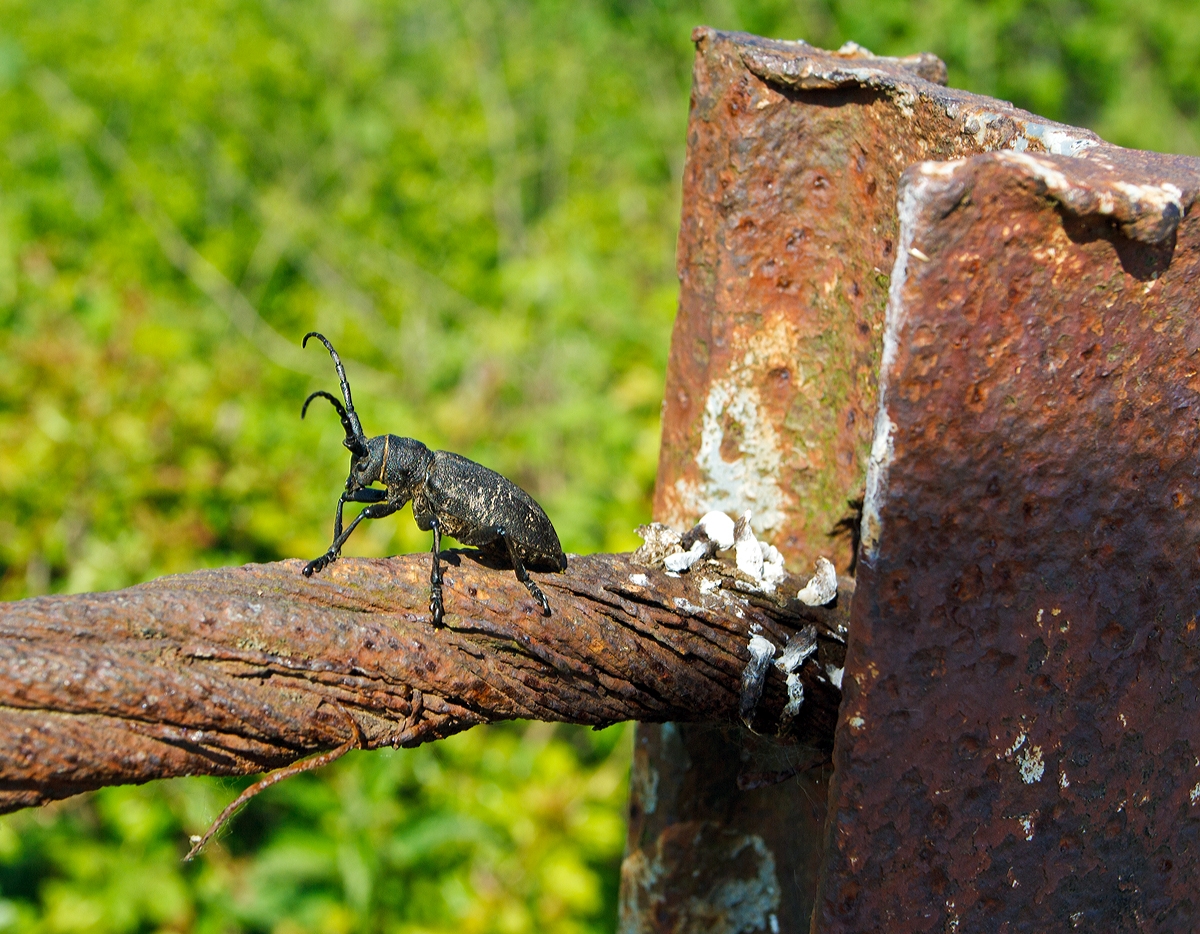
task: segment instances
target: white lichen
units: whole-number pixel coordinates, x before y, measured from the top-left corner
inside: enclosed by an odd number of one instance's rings
[[[1097,140],[1080,135],[1065,127],[1055,127],[1026,120],[1024,124],[1024,136],[1017,138],[1026,140],[1026,145],[1022,147],[1013,146],[1013,150],[1027,149],[1027,140],[1033,140],[1039,140],[1049,153],[1074,157],[1087,150],[1095,147],[1099,144]]]
[[[1027,785],[1042,780],[1045,768],[1041,746],[1033,745],[1027,750],[1022,751],[1017,758],[1019,770],[1022,779]]]
[[[1022,731],[1011,746],[1003,753],[1003,757],[1007,758],[1010,757],[1022,747],[1027,738],[1027,734]]]
[[[778,433],[770,421],[762,417],[759,390],[749,382],[757,374],[751,365],[736,368],[727,379],[718,379],[711,384],[702,419],[700,445],[695,459],[703,477],[702,490],[697,491],[703,498],[703,508],[734,512],[744,509],[748,500],[755,505],[761,530],[776,528],[783,522],[785,497],[778,481],[783,461]],[[725,427],[728,422],[738,426],[741,435],[736,459],[728,462],[722,452],[725,442]]]

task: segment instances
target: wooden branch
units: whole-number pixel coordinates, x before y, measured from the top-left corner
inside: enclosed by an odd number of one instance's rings
[[[35,598],[0,606],[0,813],[39,804],[102,786],[194,774],[258,773],[352,741],[366,748],[417,745],[486,722],[522,718],[600,725],[621,721],[735,721],[752,626],[780,650],[798,626],[817,624],[822,649],[800,669],[807,701],[789,731],[796,740],[828,751],[841,693],[828,681],[824,665],[841,668],[848,593],[834,609],[812,609],[785,599],[752,598],[736,589],[736,570],[710,561],[680,577],[636,565],[628,554],[573,556],[566,573],[536,575],[554,610],[547,619],[510,571],[484,566],[473,551],[444,553],[446,625],[434,628],[429,619],[429,555],[340,560],[320,575],[305,579],[299,561],[194,572],[111,593]],[[759,732],[778,731],[787,695],[783,672],[772,669],[752,723]],[[778,592],[795,594],[801,580],[787,580]]]

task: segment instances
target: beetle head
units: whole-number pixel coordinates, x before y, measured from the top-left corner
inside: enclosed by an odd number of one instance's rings
[[[383,480],[384,466],[388,457],[388,436],[381,436],[368,439],[364,442],[364,450],[362,454],[352,453],[350,471],[346,483],[346,492],[355,492]]]

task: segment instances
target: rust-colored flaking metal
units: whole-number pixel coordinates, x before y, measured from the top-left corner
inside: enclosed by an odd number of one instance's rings
[[[812,911],[814,886],[823,850],[819,845],[825,823],[829,768],[826,754],[798,745],[785,745],[733,725],[714,723],[639,724],[635,742],[630,801],[630,851],[622,866],[620,932],[707,932],[804,931]]]
[[[780,650],[796,627],[810,623],[835,637],[847,608],[809,609],[792,600],[749,596],[736,589],[737,572],[713,561],[683,578],[634,564],[628,555],[573,556],[564,574],[537,575],[554,608],[549,618],[510,571],[482,566],[468,553],[446,553],[446,624],[434,627],[429,617],[429,555],[340,560],[318,578],[304,578],[298,561],[191,573],[111,593],[36,598],[0,606],[0,813],[101,787],[187,774],[246,774],[286,765],[310,753],[351,743],[366,748],[413,745],[453,734],[475,724],[518,717],[596,725],[630,719],[737,721],[750,624]],[[812,664],[801,672],[809,702],[790,728],[797,738],[823,748],[828,757],[839,696]],[[776,731],[788,695],[781,672],[771,670],[753,722],[760,731]]]
[[[900,248],[885,329],[881,403],[867,488],[864,547],[852,620],[831,800],[830,847],[815,932],[1034,931],[1059,930],[1191,932],[1200,913],[1200,399],[1200,221],[1186,213],[1200,177],[1200,160],[1109,152],[1094,160],[1006,153],[909,169],[900,192]]]
[[[874,411],[875,381],[888,277],[894,256],[896,183],[904,166],[928,154],[928,140],[884,134],[897,105],[879,88],[864,88],[853,74],[944,79],[944,67],[930,55],[902,61],[824,52],[804,45],[698,28],[678,256],[681,293],[668,370],[654,518],[683,529],[709,510],[752,511],[755,531],[779,548],[797,571],[807,571],[818,554],[849,564],[849,543],[827,535],[863,483]],[[762,930],[792,934],[807,931],[823,852],[827,773],[805,767],[824,758],[738,730],[672,725],[638,727],[632,778],[629,848],[622,875],[621,932],[718,930],[732,934]]]
[[[893,60],[871,56],[855,46],[834,54],[808,45],[698,28],[677,263],[682,290],[668,367],[655,517],[684,528],[710,508],[754,511],[754,528],[795,562],[831,553],[840,568],[849,564],[849,543],[829,541],[828,531],[846,512],[846,500],[862,490],[875,412],[876,380],[889,277],[895,258],[897,181],[905,168],[921,160],[958,158],[994,148],[1075,153],[1109,148],[1091,133],[1042,120],[1004,103],[940,86],[945,69],[932,55]]]
[[[886,311],[894,271],[924,262],[901,250],[897,208],[902,173],[916,162],[958,160],[997,150],[999,171],[1025,175],[1033,192],[1020,209],[1059,218],[1079,240],[1080,275],[1089,282],[1110,274],[1087,263],[1115,253],[1126,308],[1149,287],[1144,299],[1160,301],[1150,276],[1169,269],[1186,305],[1186,275],[1174,232],[1197,190],[1193,163],[1115,148],[1088,131],[1046,121],[1009,104],[943,87],[945,69],[931,55],[898,60],[874,57],[854,45],[832,54],[800,43],[698,29],[678,260],[681,294],[667,377],[655,518],[685,528],[708,509],[752,510],[758,535],[776,544],[798,571],[824,553],[844,568],[850,558],[846,542],[830,542],[828,530],[845,515],[846,500],[863,492],[875,428]],[[905,718],[920,720],[931,733],[961,702],[948,700],[932,715],[921,706],[919,689],[903,694],[904,664],[890,672],[883,663],[889,647],[898,660],[919,650],[907,650],[912,629],[930,626],[929,672],[942,665],[959,673],[937,683],[970,709],[1001,710],[1012,696],[1008,683],[997,698],[976,686],[977,673],[955,666],[955,652],[976,653],[995,666],[1006,662],[1003,639],[988,656],[991,629],[943,642],[940,617],[892,616],[895,606],[909,606],[889,588],[916,586],[910,575],[881,577],[876,564],[863,582],[870,583],[856,602],[861,653],[850,663],[880,686],[869,696],[874,716],[851,723],[844,715],[840,763],[847,769],[830,823],[834,846],[815,931],[888,930],[902,912],[912,930],[952,930],[955,917],[969,917],[931,894],[989,861],[972,847],[970,835],[946,836],[945,784],[930,785],[927,810],[907,810],[902,779],[923,748],[905,735]],[[769,838],[775,826],[798,828],[790,848],[771,847],[783,905],[811,905],[823,840],[811,840],[810,798],[821,790],[806,774],[785,783],[769,808],[746,797],[679,817],[639,818],[638,790],[666,782],[698,800],[719,801],[729,778],[712,763],[737,760],[743,772],[772,756],[742,736],[683,729],[664,742],[659,727],[639,727],[628,872],[622,883],[623,932],[681,930],[680,914],[649,909],[682,900],[711,905],[714,892],[733,891],[745,867],[714,875],[710,844]],[[914,526],[910,546],[930,565],[960,560],[944,545],[945,529],[971,526],[966,516],[1001,524],[1015,515],[967,482],[961,494],[943,460],[935,414],[921,422],[923,466],[945,481],[928,494],[942,525]],[[1062,400],[1084,364],[1109,373],[1114,360],[1138,367],[1145,356],[1122,357],[1128,340],[1111,327],[1078,351],[1098,346],[1083,363],[1061,356],[1067,343],[1055,337],[1047,357],[1011,361],[1017,383],[1053,363]],[[977,299],[998,312],[1019,298],[1030,307],[1067,309],[1066,296],[1075,287],[1060,266],[1061,277],[1002,286],[980,273]],[[1056,697],[1061,708],[1073,704],[1076,691],[1120,693],[1115,678],[1129,671],[1102,654],[1088,665],[1077,655],[1070,667],[1076,679]],[[974,267],[998,273],[1019,243],[1031,268],[1042,269],[1045,253],[1031,239],[1007,240],[998,218],[981,238]],[[1045,791],[1049,786],[1048,747],[1027,737],[1019,747],[987,766],[1032,775],[1041,754],[1044,777],[1021,788]],[[1076,523],[1075,506],[1042,504],[1037,535],[1100,541]],[[965,355],[974,337],[914,330],[912,341],[930,340],[927,362]],[[1075,885],[1050,863],[1071,864],[1075,837],[1064,837],[1059,857],[1047,848],[1045,890],[1062,894]],[[1035,834],[1052,810],[1000,812],[995,827],[1016,827],[1050,848],[1049,838]],[[1043,883],[1026,876],[1010,889],[1003,908],[1013,913],[1042,899]],[[966,423],[986,402],[944,392],[944,416]],[[1100,490],[1086,474],[1090,462],[1063,464],[1073,470],[1047,487]],[[989,582],[967,564],[960,592],[987,603]],[[801,907],[771,916],[783,932],[808,930],[810,915]],[[1088,886],[1111,885],[1114,892],[1130,892],[1122,869],[1090,871]],[[888,512],[877,495],[867,535],[886,542]],[[695,821],[711,820],[690,851],[674,845]],[[969,800],[959,801],[966,822],[991,819],[992,811]],[[974,915],[977,930],[1002,930],[1002,914]],[[1022,525],[1012,532],[1033,554],[1042,546]],[[1141,519],[1128,519],[1126,546],[1149,528]],[[1087,559],[1107,569],[1111,538]],[[1186,680],[1157,687],[1168,698],[1191,689]],[[1060,157],[1057,176],[1028,158]],[[1017,446],[1008,447],[1014,477],[1023,477]],[[745,915],[720,930],[756,930]],[[964,546],[963,555],[992,540],[990,530]],[[1169,331],[1144,335],[1156,348],[1170,342]],[[1155,385],[1147,369],[1125,391]],[[1077,896],[1080,903],[1099,904],[1097,887]],[[1112,832],[1107,817],[1086,830],[1101,835]],[[943,860],[936,871],[920,862],[929,852]],[[1111,579],[1132,588],[1132,569]],[[966,275],[966,260],[940,275]],[[995,893],[970,901],[980,913]],[[1067,613],[1065,597],[1043,608]],[[923,488],[915,478],[904,487],[906,497]],[[1146,651],[1140,642],[1116,650],[1133,654]],[[1051,653],[1067,636],[1034,649]],[[1181,483],[1181,504],[1194,494]]]

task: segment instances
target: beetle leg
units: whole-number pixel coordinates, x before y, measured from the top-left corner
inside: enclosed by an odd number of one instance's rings
[[[430,579],[431,587],[430,609],[435,627],[441,625],[444,615],[442,579],[440,564],[441,534],[440,524],[435,517],[431,522],[433,535],[432,554],[432,566]]]
[[[384,501],[387,496],[386,490],[371,488],[365,488],[352,492],[343,492],[339,499],[336,509],[335,517],[334,536],[335,540],[342,535],[343,521],[343,510],[345,502],[376,503]]]
[[[344,502],[371,503],[377,503],[385,501],[388,495],[387,490],[371,487],[366,487],[355,491],[343,493],[342,498]]]
[[[539,602],[543,610],[543,615],[549,617],[551,612],[547,598],[530,576],[519,556],[514,542],[503,527],[496,527],[496,533],[504,543],[518,579],[529,591],[534,598]]]
[[[309,577],[315,572],[320,572],[337,558],[342,546],[360,522],[364,519],[373,519],[385,517],[395,512],[397,507],[390,503],[384,502],[377,502],[366,506],[351,522],[347,528],[335,537],[333,542],[325,554],[309,562],[303,570],[304,576]],[[338,518],[340,515],[342,502],[340,500]]]
[[[346,492],[339,497],[335,513],[335,519],[333,537],[334,541],[341,536],[343,528],[343,511],[346,500]]]

